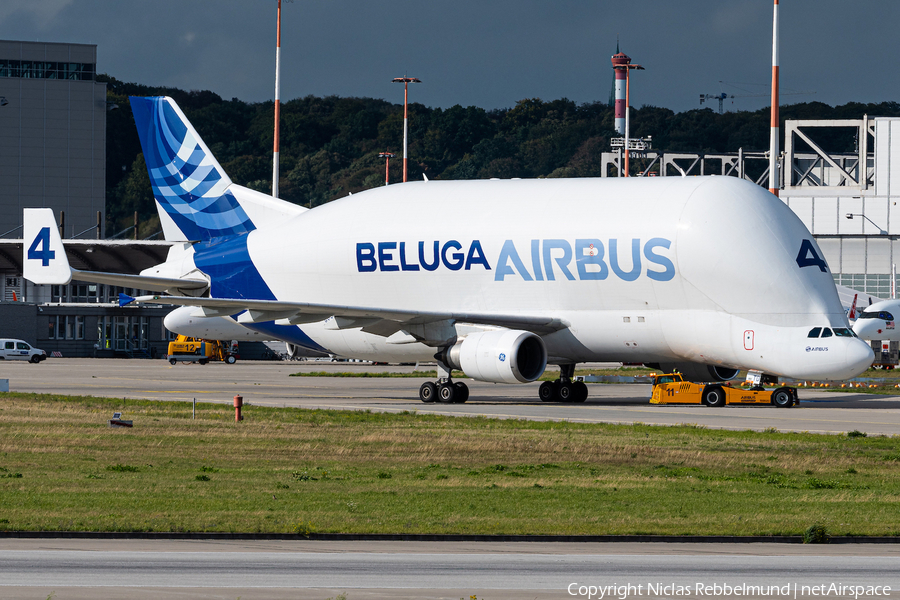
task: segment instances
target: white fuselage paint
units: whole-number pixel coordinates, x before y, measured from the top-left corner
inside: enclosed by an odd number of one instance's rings
[[[748,369],[795,378],[836,379],[857,375],[872,362],[872,349],[856,338],[807,339],[812,327],[850,327],[829,271],[797,262],[803,240],[822,257],[810,233],[789,208],[763,189],[734,178],[570,179],[432,182],[418,182],[375,189],[326,204],[249,235],[249,255],[277,300],[433,312],[541,316],[563,320],[569,327],[543,337],[552,363],[596,361],[651,362],[690,361]],[[317,345],[342,356],[389,361],[430,359],[438,349],[420,344],[387,344],[384,336],[362,333],[359,328],[336,330],[321,322],[298,326]],[[432,263],[434,241],[442,250],[449,241],[445,260],[432,271],[423,266]],[[520,262],[504,257],[512,247]],[[600,242],[593,249],[579,240]]]

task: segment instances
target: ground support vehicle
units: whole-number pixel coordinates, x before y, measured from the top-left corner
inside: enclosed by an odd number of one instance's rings
[[[896,341],[886,341],[874,340],[870,342],[875,355],[875,359],[871,368],[881,368],[885,370],[892,370],[896,368],[900,365],[900,342]]]
[[[769,404],[783,408],[788,408],[799,402],[796,389],[784,386],[768,390],[759,385],[748,389],[732,387],[728,384],[718,383],[701,384],[685,381],[680,373],[659,375],[654,377],[652,394],[650,402],[654,404],[704,404],[708,406],[718,407],[728,404]]]
[[[179,335],[177,339],[169,343],[168,350],[168,360],[173,366],[179,362],[197,362],[202,365],[212,360],[225,362],[227,364],[234,364],[238,357],[238,342],[232,341],[206,340]]]
[[[34,363],[39,363],[47,358],[47,353],[43,350],[30,346],[27,342],[17,339],[5,339],[0,339],[0,360],[25,360]]]

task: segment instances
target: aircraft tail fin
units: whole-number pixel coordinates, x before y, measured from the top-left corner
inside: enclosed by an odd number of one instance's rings
[[[73,277],[52,208],[33,208],[23,210],[23,274],[24,278],[37,284],[68,284]]]
[[[857,316],[856,311],[858,298],[858,294],[855,294],[850,308],[848,314],[848,320],[856,320]]]
[[[293,216],[306,209],[237,185],[232,182],[174,100],[168,97],[131,97],[130,101],[165,238],[171,241],[206,241],[214,238],[246,234],[267,222],[281,222],[287,216]]]

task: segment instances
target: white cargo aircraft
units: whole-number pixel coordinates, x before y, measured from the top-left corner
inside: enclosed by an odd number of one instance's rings
[[[448,368],[460,369],[473,379],[501,383],[529,383],[539,378],[549,363],[560,366],[561,379],[540,385],[540,399],[584,401],[587,386],[571,382],[575,364],[592,360],[653,364],[704,381],[730,379],[741,368],[798,379],[842,379],[862,373],[874,359],[871,348],[852,334],[823,254],[804,225],[781,201],[758,186],[730,177],[428,181],[376,188],[308,210],[232,183],[173,100],[159,97],[130,99],[166,240],[178,241],[165,262],[136,276],[76,271],[68,266],[50,209],[26,210],[24,275],[35,283],[63,284],[74,278],[170,293],[121,300],[185,305],[178,318],[232,316],[243,327],[299,346],[355,358],[389,362],[439,361],[443,377],[420,386],[421,400],[466,401],[467,386],[450,380]],[[190,335],[172,320],[166,326]],[[825,328],[834,336],[817,337]]]
[[[853,326],[853,330],[862,340],[900,341],[900,331],[896,327],[895,315],[900,315],[900,300],[886,300],[871,304],[858,313],[858,317]]]

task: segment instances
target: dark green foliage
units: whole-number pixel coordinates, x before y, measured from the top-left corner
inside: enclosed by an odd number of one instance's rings
[[[803,534],[803,542],[807,544],[824,544],[830,542],[830,535],[826,527],[821,524],[812,524]]]
[[[409,179],[458,179],[532,177],[600,177],[602,152],[609,151],[609,138],[614,137],[612,109],[604,102],[577,104],[565,98],[548,102],[532,98],[518,101],[513,108],[488,111],[474,106],[431,109],[415,102],[409,106]],[[107,113],[107,229],[109,236],[132,225],[135,210],[142,223],[138,237],[150,236],[160,228],[127,96],[168,95],[175,99],[234,183],[267,193],[271,191],[274,103],[246,103],[236,99],[225,100],[210,91],[189,91],[121,82],[103,74],[97,80],[107,82],[108,101],[120,107]],[[310,207],[384,184],[384,161],[377,155],[384,150],[396,155],[390,166],[392,183],[401,181],[403,106],[377,99],[306,96],[282,103],[281,117],[279,197]],[[713,152],[760,151],[768,148],[769,109],[719,114],[708,108],[676,113],[666,108],[643,106],[632,111],[631,128],[633,136],[652,136],[654,149],[671,152]],[[836,107],[814,102],[781,107],[781,119],[845,119],[872,116],[900,116],[899,103],[864,104],[854,103]],[[831,151],[854,151],[853,129],[829,131],[827,139],[815,138]]]

